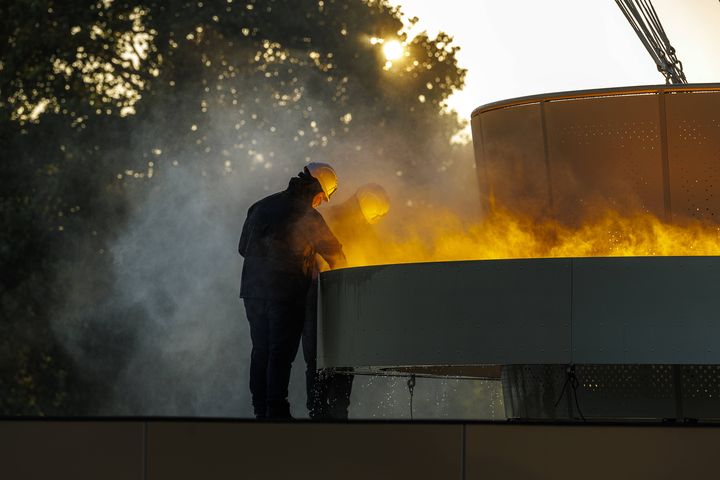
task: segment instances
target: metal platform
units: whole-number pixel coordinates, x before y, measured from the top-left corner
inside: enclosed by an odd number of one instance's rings
[[[399,367],[441,367],[525,364],[720,364],[720,323],[717,318],[720,307],[720,257],[617,257],[599,258],[499,260],[405,264],[344,269],[322,273],[319,328],[319,360],[321,367],[350,367],[381,370]]]
[[[556,400],[564,395],[582,399],[581,413],[593,418],[719,418],[720,360],[718,309],[720,305],[720,257],[617,257],[611,258],[536,259],[427,263],[354,268],[321,274],[319,333],[319,365],[324,368],[353,367],[357,373],[454,376],[503,379],[507,416],[522,418],[576,418],[580,415],[573,402]],[[563,392],[566,365],[575,365],[579,389]],[[698,383],[701,374],[708,378]]]

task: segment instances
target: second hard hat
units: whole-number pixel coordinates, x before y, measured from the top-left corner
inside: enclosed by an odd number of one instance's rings
[[[356,193],[361,210],[367,222],[373,224],[380,220],[380,218],[387,214],[390,208],[390,200],[388,195],[384,188],[377,184],[372,183],[361,186]]]

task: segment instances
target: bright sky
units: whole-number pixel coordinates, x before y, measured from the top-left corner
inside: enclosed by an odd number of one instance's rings
[[[457,54],[460,65],[468,70],[465,89],[450,98],[450,106],[467,119],[474,108],[487,103],[513,97],[558,91],[665,83],[651,58],[613,0],[391,0],[392,4],[399,4],[407,15],[420,17],[419,27],[434,36],[440,30],[452,35],[462,50]],[[654,0],[653,3],[691,83],[720,82],[720,3],[716,0]]]

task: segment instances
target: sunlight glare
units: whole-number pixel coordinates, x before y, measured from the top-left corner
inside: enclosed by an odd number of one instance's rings
[[[404,49],[402,45],[399,41],[395,40],[383,42],[383,52],[385,56],[388,61],[393,61],[398,59],[402,57],[404,53]]]

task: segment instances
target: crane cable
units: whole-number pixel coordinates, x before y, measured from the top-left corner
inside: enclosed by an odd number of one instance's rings
[[[688,84],[683,70],[682,62],[677,58],[675,50],[672,46],[653,6],[651,0],[615,0],[617,4],[655,62],[659,71],[664,75],[667,84]]]

